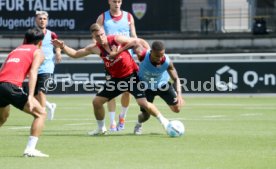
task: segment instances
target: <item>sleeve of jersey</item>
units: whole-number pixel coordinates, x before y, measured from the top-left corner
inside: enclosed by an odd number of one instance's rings
[[[56,33],[55,32],[51,32],[51,38],[54,39],[58,39],[58,37]]]

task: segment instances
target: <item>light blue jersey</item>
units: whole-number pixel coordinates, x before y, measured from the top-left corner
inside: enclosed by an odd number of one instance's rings
[[[123,15],[121,19],[117,21],[114,20],[110,14],[110,11],[106,11],[104,14],[104,20],[103,24],[106,35],[122,35],[128,37],[132,36],[131,35],[130,26],[130,21],[128,17],[128,12],[124,11],[122,11]],[[132,49],[130,49],[128,50],[131,55],[134,56],[134,53]]]
[[[55,60],[54,47],[51,42],[52,39],[51,34],[52,32],[49,30],[47,30],[43,40],[41,48],[45,56],[44,62],[42,64],[39,68],[38,73],[38,74],[47,73],[53,73],[54,71],[55,64]]]
[[[148,89],[155,90],[161,87],[166,84],[167,84],[170,79],[170,77],[167,71],[168,68],[170,63],[170,58],[165,54],[166,59],[164,63],[162,65],[158,66],[157,67],[152,64],[150,60],[150,50],[148,50],[144,59],[139,65],[139,70],[138,75],[141,81],[142,81],[146,82]]]
[[[110,16],[110,11],[106,11],[104,14],[104,20],[103,24],[106,35],[123,35],[129,37],[130,37],[130,25],[128,17],[128,12],[122,11],[123,13],[123,15],[121,19],[117,21],[113,20],[111,14]]]

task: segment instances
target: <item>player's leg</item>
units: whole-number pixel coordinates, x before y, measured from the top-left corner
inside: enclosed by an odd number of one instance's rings
[[[134,134],[139,135],[143,134],[142,133],[142,129],[143,123],[149,119],[150,118],[150,114],[148,112],[147,113],[145,109],[141,108],[140,107],[140,111],[141,111],[139,115],[138,116],[138,121],[137,121],[135,126],[134,129]]]
[[[122,93],[121,91],[117,90],[117,88],[116,87],[112,90],[110,90],[110,86],[114,85],[116,86],[116,85],[114,81],[111,79],[112,80],[108,80],[104,85],[103,88],[96,96],[93,100],[92,103],[94,111],[94,114],[97,121],[98,128],[94,131],[88,132],[88,135],[93,135],[91,136],[106,134],[106,129],[104,120],[105,116],[104,103],[116,97]]]
[[[27,113],[32,115],[34,118],[31,128],[31,133],[30,131],[31,136],[35,136],[36,137],[40,136],[41,133],[44,126],[44,124],[46,117],[46,111],[44,109],[36,99],[31,100],[33,101],[28,100],[26,104],[24,106],[23,111]],[[31,111],[29,107],[30,103],[33,104],[33,108]]]
[[[1,105],[0,108],[0,127],[6,122],[8,117],[9,117],[10,105],[7,105],[3,107]]]
[[[107,102],[108,100],[108,98],[99,96],[96,96],[94,99],[92,104],[93,104],[94,113],[96,120],[104,120],[105,114],[105,112],[103,104]]]
[[[92,131],[88,132],[88,135],[93,136],[98,135],[102,135],[106,134],[107,130],[105,124],[105,113],[104,106],[103,106],[108,100],[108,98],[107,97],[97,96],[93,99],[92,103],[94,112],[94,115],[97,121],[97,129]]]
[[[7,99],[8,99],[7,93],[9,96],[10,91],[9,90],[9,85],[8,87],[7,83],[0,83],[0,127],[6,122],[9,115],[10,108],[9,104],[10,104]]]
[[[38,92],[35,97],[39,102],[43,109],[46,110],[46,96],[44,92],[42,91],[38,91]]]
[[[115,117],[116,115],[116,102],[115,98],[112,99],[107,102],[107,108],[109,113],[110,119],[110,129],[108,129],[112,132],[117,130],[116,125]],[[105,74],[107,82],[109,80],[111,80],[111,76],[107,70],[105,68]]]
[[[164,100],[173,112],[178,113],[179,113],[181,109],[181,105],[178,104],[177,95],[175,90],[173,86],[169,83],[166,85],[170,85],[169,86],[167,90],[158,90],[157,92],[160,97]]]
[[[48,119],[51,120],[55,119],[54,118],[55,111],[57,106],[56,103],[50,103],[50,102],[46,100],[46,110],[48,115]]]
[[[34,118],[34,119],[31,126],[30,134],[26,148],[23,155],[26,157],[49,157],[48,155],[41,152],[36,149],[36,145],[38,141],[38,139],[41,134],[44,127],[44,125],[46,117],[46,112],[45,110],[36,99],[32,99],[34,100],[28,100],[26,104],[24,105],[23,110],[25,112],[32,115]],[[33,106],[33,108],[34,109],[30,110],[29,104],[30,106],[30,102]]]
[[[47,73],[41,73],[43,74],[38,74],[37,82],[35,90],[35,96],[37,100],[38,100],[42,107],[43,108],[46,110],[46,100],[47,102],[46,96],[48,89],[48,88],[50,84],[47,83],[52,82],[48,80],[51,79],[52,75],[53,74]],[[51,120],[54,118],[54,111],[47,111],[48,119]]]
[[[109,112],[110,118],[110,126],[109,130],[112,132],[113,131],[117,131],[115,118],[116,112],[116,101],[114,97],[112,100],[111,98],[111,100],[107,102],[107,107]]]
[[[118,132],[119,130],[123,130],[125,127],[125,120],[128,109],[128,108],[130,101],[130,93],[128,92],[124,92],[121,97],[121,111],[119,115],[119,121],[117,127]]]
[[[146,98],[139,98],[137,99],[136,100],[139,106],[143,108],[151,115],[157,118],[160,123],[161,123],[165,130],[169,122],[161,113],[156,107],[155,105],[147,101]]]
[[[139,79],[136,75],[136,77],[132,77],[134,78],[130,81],[132,81],[134,85],[132,85],[132,90],[129,90],[129,91],[135,98],[138,105],[144,109],[150,114],[157,118],[164,128],[166,129],[167,126],[169,122],[159,111],[156,107],[156,106],[151,103],[147,101],[143,87],[144,86],[139,86],[143,83],[140,83]]]
[[[138,135],[142,134],[142,127],[143,123],[147,121],[150,117],[150,115],[144,108],[140,107],[140,114],[138,115],[138,119],[134,128],[134,134]],[[153,103],[153,101],[155,96],[155,92],[151,90],[150,91],[149,89],[145,91],[146,98],[148,102]]]
[[[24,152],[24,156],[41,157],[48,157],[48,155],[44,154],[39,151],[35,149],[38,139],[41,133],[44,126],[44,122],[46,117],[46,113],[37,100],[33,97],[29,101],[27,94],[20,88],[12,84],[8,83],[6,84],[8,92],[10,93],[6,95],[6,98],[9,102],[11,104],[17,108],[27,113],[32,115],[34,118],[33,122],[31,126],[30,135],[28,143],[26,148]],[[34,109],[30,110],[30,103],[32,103]]]
[[[9,101],[11,94],[10,95],[11,91],[11,86],[9,83],[1,82],[0,85],[0,127],[6,122],[9,115],[10,107],[10,101]]]
[[[173,112],[178,113],[180,112],[181,108],[181,106],[179,105],[169,105],[170,108]]]

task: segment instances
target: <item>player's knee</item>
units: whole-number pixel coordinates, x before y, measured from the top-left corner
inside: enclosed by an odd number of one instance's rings
[[[138,102],[138,105],[142,108],[146,110],[150,109],[149,108],[149,104],[146,102]]]
[[[145,120],[146,121],[150,118],[150,114],[146,112],[144,112],[142,113]]]
[[[95,98],[92,102],[94,108],[98,108],[102,106],[103,105],[102,101],[96,98]]]
[[[98,107],[99,103],[95,98],[92,102],[93,107]]]
[[[127,92],[125,92],[122,94],[121,101],[129,101],[130,97],[130,94]]]
[[[45,109],[43,109],[40,113],[40,115],[44,118],[48,117],[47,116],[47,113]]]
[[[9,116],[9,114],[4,114],[6,115],[2,115],[0,118],[0,126],[2,126],[7,120]]]
[[[32,110],[31,111],[34,118],[42,118],[46,119],[47,115],[47,113],[45,109],[46,108],[41,107],[37,107]]]
[[[171,106],[171,110],[176,113],[178,113],[182,110],[180,110],[180,106],[176,106],[175,104],[175,106]]]
[[[150,114],[145,111],[146,110],[141,110],[141,112],[138,116],[138,120],[140,123],[144,123],[146,121],[150,118]]]
[[[150,118],[150,114],[143,108],[140,108],[141,114],[140,112],[141,117],[144,117],[142,118],[148,120]]]
[[[129,92],[125,92],[121,95],[128,97],[130,96],[130,93]]]
[[[46,94],[42,91],[40,89],[37,93],[38,98],[39,97],[42,97]]]

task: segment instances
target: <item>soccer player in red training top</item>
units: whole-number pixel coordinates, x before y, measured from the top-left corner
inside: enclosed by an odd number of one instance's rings
[[[49,156],[35,149],[38,139],[43,129],[46,116],[46,112],[39,103],[34,97],[34,91],[37,79],[37,75],[38,69],[44,59],[44,55],[40,48],[44,35],[42,31],[37,28],[29,29],[25,34],[25,44],[21,45],[12,51],[8,56],[6,60],[3,64],[0,70],[0,126],[2,126],[6,121],[9,115],[10,109],[10,104],[23,111],[30,114],[34,117],[30,132],[29,140],[23,155],[26,157],[47,157]],[[27,95],[22,89],[22,84],[24,80],[29,73],[29,92]]]
[[[91,54],[98,54],[104,62],[105,66],[107,70],[111,75],[111,79],[107,80],[103,87],[103,89],[99,91],[93,101],[94,113],[97,121],[98,127],[96,130],[88,133],[90,135],[97,135],[106,134],[107,130],[104,123],[105,112],[103,104],[117,96],[126,91],[130,92],[136,99],[138,105],[142,107],[149,113],[157,118],[165,129],[168,124],[168,120],[164,117],[152,103],[147,102],[143,90],[137,85],[141,84],[137,75],[138,67],[131,55],[127,49],[131,46],[133,46],[137,43],[145,44],[142,39],[131,38],[119,35],[115,36],[106,36],[104,29],[100,25],[96,24],[91,24],[90,30],[92,37],[96,40],[96,44],[92,44],[84,48],[77,50],[77,51],[65,45],[63,41],[57,40],[53,40],[54,45],[61,48],[65,53],[71,57],[76,58],[82,57]],[[122,83],[128,85],[122,89],[118,87]],[[147,45],[146,48],[150,48]]]
[[[128,12],[121,10],[122,0],[108,0],[109,8],[110,9],[106,11],[99,16],[97,20],[97,23],[104,28],[106,35],[123,35],[129,37],[137,38],[134,20],[133,16]],[[109,130],[112,131],[119,131],[124,129],[125,127],[125,120],[129,105],[130,99],[130,95],[128,92],[124,92],[121,96],[121,112],[119,115],[119,120],[117,125],[116,127],[115,115],[116,107],[116,103],[115,98],[109,101],[108,100],[107,107],[109,112],[110,118],[110,126]],[[110,74],[106,71],[106,79],[110,78]],[[131,49],[130,51],[133,57],[133,52]]]

